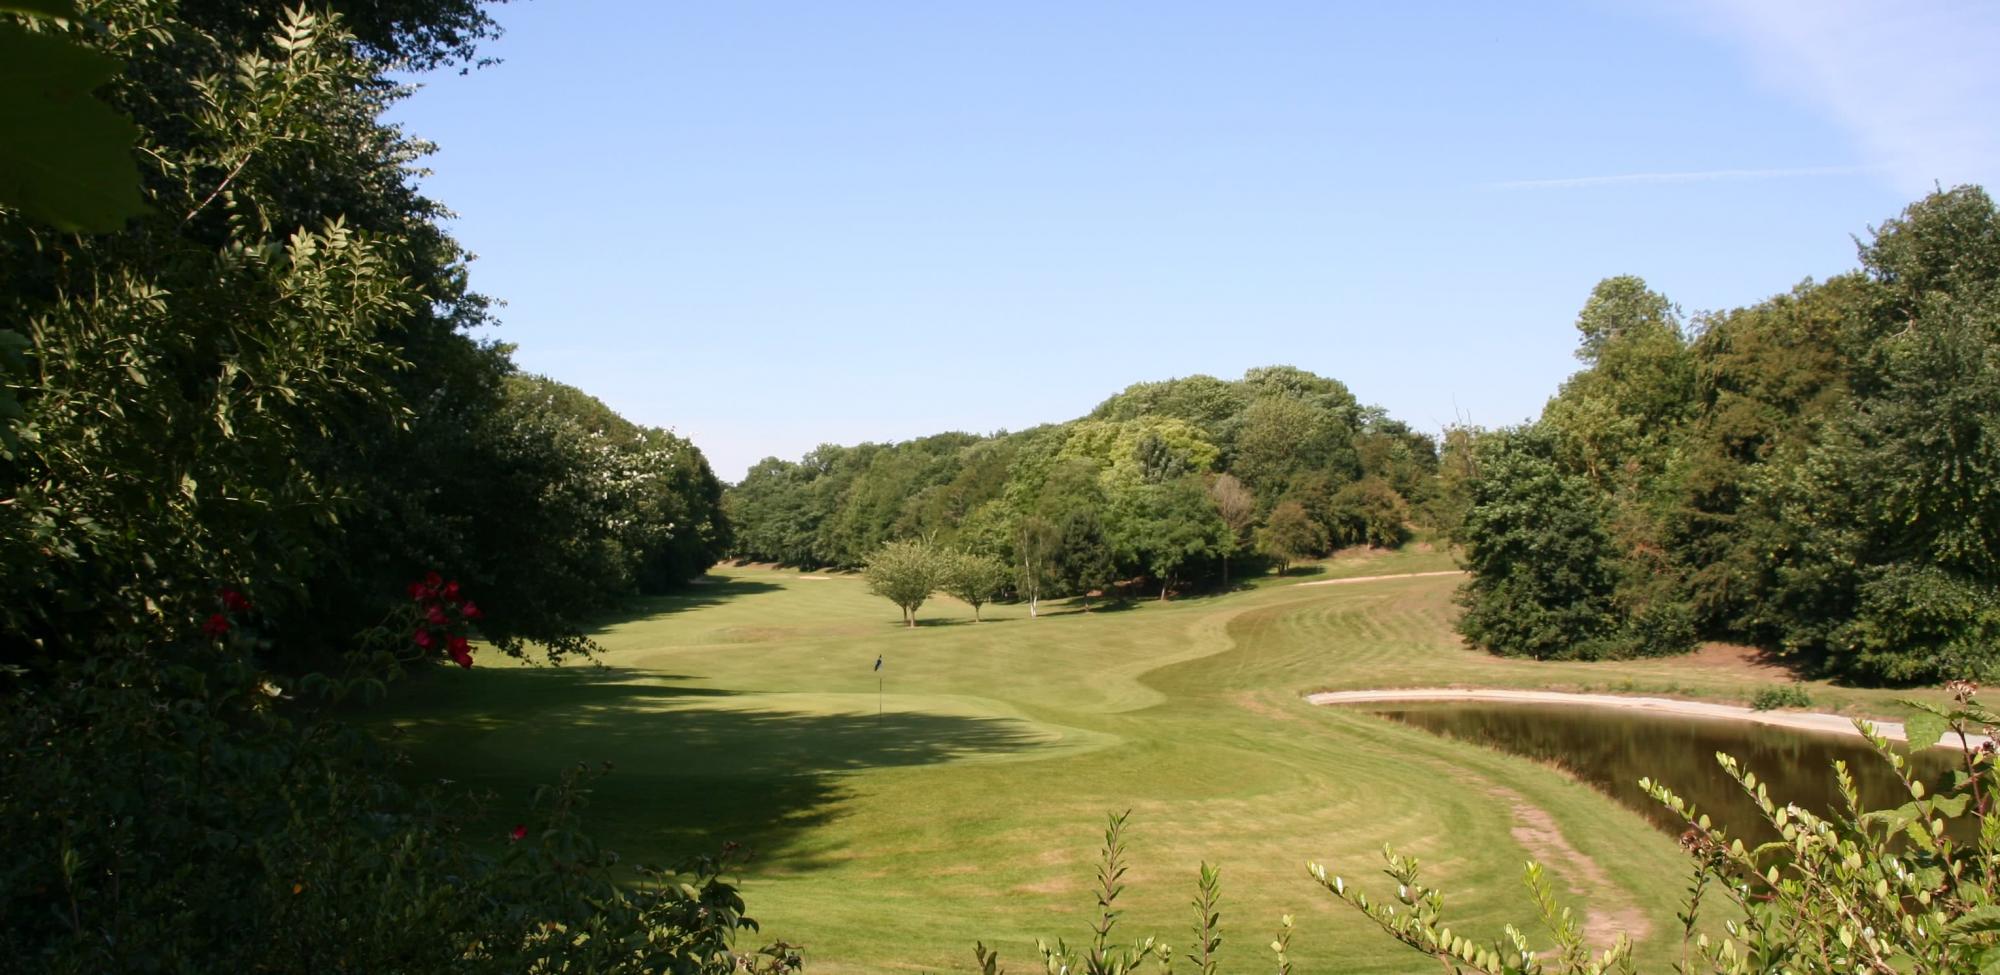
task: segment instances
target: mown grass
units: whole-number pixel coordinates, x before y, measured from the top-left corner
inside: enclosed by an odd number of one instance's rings
[[[1644,955],[1664,962],[1683,871],[1673,842],[1609,800],[1542,765],[1456,744],[1364,714],[1305,705],[1302,693],[1332,688],[1461,684],[1664,691],[1726,698],[1754,693],[1741,676],[1677,663],[1553,664],[1500,660],[1462,648],[1449,630],[1454,576],[1301,587],[1290,583],[1451,568],[1447,556],[1409,551],[1344,558],[1284,580],[1266,576],[1230,594],[1082,610],[1062,605],[1032,621],[1023,606],[988,606],[984,624],[948,598],[926,604],[913,631],[853,576],[815,577],[761,567],[723,568],[689,594],[651,601],[638,615],[602,629],[603,667],[485,666],[411,686],[391,719],[410,733],[419,773],[473,783],[496,792],[495,825],[520,818],[533,788],[574,762],[611,762],[616,771],[597,785],[591,820],[628,859],[660,863],[734,839],[759,851],[743,888],[767,934],[806,944],[810,971],[970,970],[975,939],[1025,970],[1036,937],[1083,939],[1095,845],[1107,810],[1133,809],[1127,928],[1185,944],[1197,863],[1223,865],[1226,970],[1265,967],[1269,937],[1281,913],[1299,916],[1294,955],[1299,972],[1402,972],[1429,964],[1364,926],[1305,878],[1309,858],[1372,885],[1384,842],[1427,858],[1462,932],[1529,922],[1518,877],[1536,842],[1519,817],[1523,801],[1544,812],[1567,844],[1597,867],[1550,865],[1572,892],[1624,907],[1656,932]],[[1863,709],[1884,707],[1893,695],[1811,685],[1815,699]]]

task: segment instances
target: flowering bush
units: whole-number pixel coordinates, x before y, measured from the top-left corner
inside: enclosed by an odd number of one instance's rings
[[[483,613],[475,603],[465,598],[457,580],[447,581],[433,570],[423,580],[410,583],[406,589],[410,598],[409,611],[412,618],[411,643],[426,653],[440,650],[462,668],[470,668],[472,664],[470,641],[467,635],[471,624],[483,618]]]

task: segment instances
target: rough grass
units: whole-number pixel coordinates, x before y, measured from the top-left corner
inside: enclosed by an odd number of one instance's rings
[[[1445,741],[1382,719],[1303,703],[1301,694],[1320,689],[1459,684],[1663,692],[1731,698],[1749,689],[1739,674],[1682,660],[1618,664],[1532,664],[1464,650],[1449,629],[1454,576],[1300,588],[1287,583],[1451,568],[1439,553],[1349,556],[1282,579],[1265,576],[1230,594],[1082,611],[1065,605],[1030,621],[1023,606],[988,606],[985,624],[948,598],[927,602],[913,631],[853,576],[817,578],[761,567],[725,568],[686,595],[656,600],[601,633],[603,668],[487,666],[410,686],[391,719],[411,734],[419,773],[471,782],[495,791],[494,832],[521,816],[533,788],[573,762],[612,762],[594,797],[592,821],[628,859],[663,863],[733,838],[758,850],[744,889],[767,934],[806,944],[810,971],[970,970],[972,942],[984,940],[1025,971],[1036,937],[1084,939],[1095,845],[1107,810],[1133,809],[1126,933],[1157,933],[1185,945],[1197,863],[1223,865],[1226,970],[1268,966],[1267,943],[1281,913],[1299,916],[1294,954],[1299,972],[1406,972],[1429,965],[1363,925],[1305,878],[1309,858],[1379,890],[1379,848],[1386,842],[1426,858],[1460,930],[1496,934],[1502,922],[1528,923],[1519,871],[1550,823],[1580,862],[1550,864],[1573,894],[1592,893],[1658,933],[1642,955],[1663,969],[1683,874],[1673,842],[1609,800],[1542,765]],[[1892,695],[1810,685],[1816,700],[1881,710]],[[880,699],[873,663],[885,658]]]

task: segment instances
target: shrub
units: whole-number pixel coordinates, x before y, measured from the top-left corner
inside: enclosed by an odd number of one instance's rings
[[[1791,707],[1810,707],[1814,701],[1801,683],[1794,683],[1787,685],[1775,685],[1762,689],[1752,698],[1751,709],[1760,711]]]

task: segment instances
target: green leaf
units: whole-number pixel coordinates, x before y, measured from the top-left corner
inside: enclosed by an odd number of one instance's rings
[[[1948,818],[1957,818],[1963,815],[1971,799],[1971,795],[1962,793],[1954,796],[1934,796],[1930,801],[1932,807],[1935,812]]]
[[[61,36],[29,32],[16,24],[0,23],[0,93],[0,166],[0,204],[17,207],[32,218],[64,230],[104,232],[119,229],[127,219],[147,212],[139,191],[139,176],[131,151],[140,129],[90,94],[121,71],[118,60],[80,48]]]
[[[1986,949],[1977,958],[1978,972],[1982,975],[2000,975],[2000,947]]]
[[[1989,905],[1974,908],[1948,923],[1947,930],[1954,935],[1966,935],[2000,931],[2000,905]]]
[[[1905,736],[1912,751],[1935,746],[1950,727],[1948,722],[1943,717],[1924,711],[1912,711],[1904,722]]]

